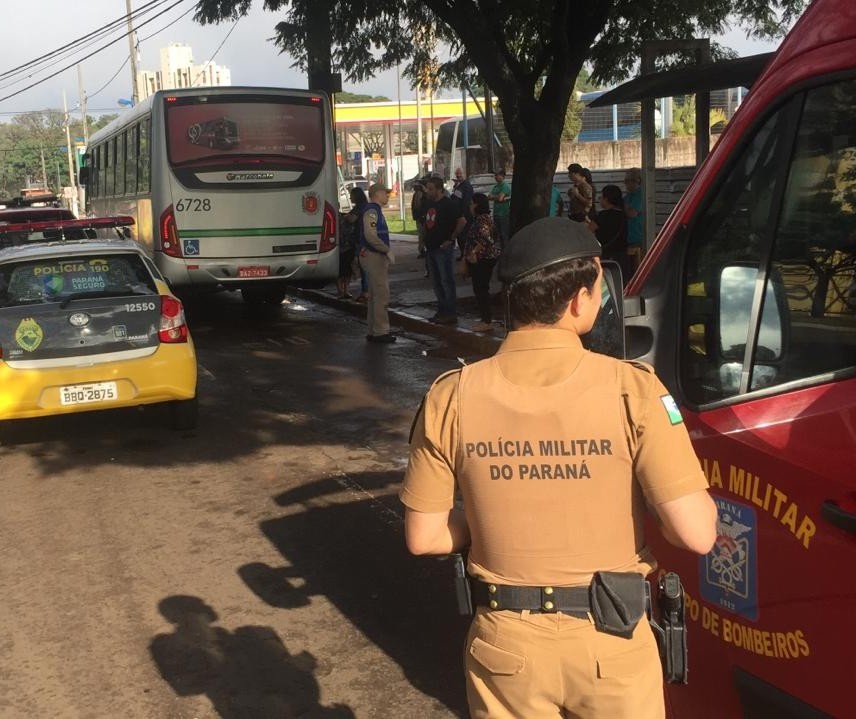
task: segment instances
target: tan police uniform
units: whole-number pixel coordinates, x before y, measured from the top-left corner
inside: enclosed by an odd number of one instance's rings
[[[414,424],[410,460],[400,498],[409,509],[424,512],[443,512],[453,507],[456,490],[460,491],[471,536],[468,571],[476,579],[504,585],[555,587],[588,585],[595,570],[649,573],[657,566],[642,535],[646,502],[657,505],[708,487],[671,397],[649,367],[585,351],[576,333],[548,327],[510,332],[496,356],[443,376],[433,385]],[[468,700],[472,716],[499,719],[569,716],[647,719],[664,716],[662,672],[654,638],[643,617],[630,640],[595,631],[592,620],[561,614],[478,608],[464,648]]]

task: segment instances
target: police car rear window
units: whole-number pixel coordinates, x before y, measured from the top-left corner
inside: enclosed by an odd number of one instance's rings
[[[134,254],[120,254],[94,255],[34,259],[0,265],[0,307],[50,302],[60,302],[69,297],[82,294],[93,297],[101,295],[114,297],[123,295],[157,294],[157,288],[141,256]]]

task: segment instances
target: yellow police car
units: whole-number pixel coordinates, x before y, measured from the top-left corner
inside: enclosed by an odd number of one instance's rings
[[[129,239],[85,239],[73,241],[23,243],[0,249],[0,421],[159,403],[169,404],[174,429],[193,429],[197,420],[197,366],[194,347],[185,319],[183,307],[141,247]],[[60,223],[59,229],[65,236],[82,230],[91,238],[95,228],[115,227],[131,218],[101,218]],[[11,224],[10,232],[21,231]]]

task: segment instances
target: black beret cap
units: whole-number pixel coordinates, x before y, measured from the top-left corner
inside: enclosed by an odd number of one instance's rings
[[[516,232],[502,250],[498,265],[498,277],[502,282],[509,284],[540,269],[568,260],[593,257],[602,255],[600,245],[595,236],[585,224],[561,217],[546,217],[532,222]]]

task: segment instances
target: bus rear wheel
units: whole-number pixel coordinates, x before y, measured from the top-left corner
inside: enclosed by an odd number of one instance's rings
[[[251,304],[261,304],[280,305],[286,297],[286,289],[281,286],[274,286],[272,287],[246,287],[241,289],[242,298],[244,302]]]

